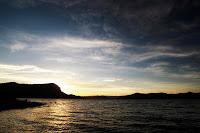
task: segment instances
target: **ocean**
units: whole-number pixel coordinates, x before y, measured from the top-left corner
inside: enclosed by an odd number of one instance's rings
[[[43,106],[32,108],[20,109],[8,110],[0,112],[0,133],[15,133],[34,132],[38,133],[55,132],[78,133],[147,133],[173,132],[188,133],[196,133],[200,132],[200,100],[162,99],[164,100],[153,99],[149,99],[121,100],[117,99],[101,100],[89,99],[85,100],[77,99],[28,99],[34,101],[46,102],[47,104]]]

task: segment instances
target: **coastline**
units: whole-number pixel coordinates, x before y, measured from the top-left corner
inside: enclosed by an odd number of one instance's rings
[[[22,109],[32,107],[36,107],[40,106],[45,105],[45,103],[39,102],[34,102],[25,100],[11,99],[0,99],[0,112],[2,111],[14,109]]]

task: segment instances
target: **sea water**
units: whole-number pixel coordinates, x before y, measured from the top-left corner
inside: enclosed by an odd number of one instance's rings
[[[87,133],[126,133],[133,132],[140,133],[167,132],[175,132],[186,133],[190,132],[192,133],[196,133],[200,132],[200,100],[184,100],[179,99],[163,100],[153,99],[121,100],[117,99],[107,100],[96,100],[92,99],[88,100],[74,99],[75,100],[61,99],[30,99],[33,101],[46,102],[47,104],[43,106],[32,108],[20,109],[8,110],[0,112],[0,133],[12,133],[35,132],[41,133],[46,132]]]

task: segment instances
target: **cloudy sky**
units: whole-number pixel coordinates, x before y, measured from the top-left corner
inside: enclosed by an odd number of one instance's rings
[[[196,92],[200,91],[200,4],[199,0],[98,0],[0,0],[0,82],[6,82],[15,81],[21,83],[42,83],[53,82],[59,85],[65,93],[79,95],[124,95],[139,92],[143,93],[158,92],[175,93],[191,91]]]

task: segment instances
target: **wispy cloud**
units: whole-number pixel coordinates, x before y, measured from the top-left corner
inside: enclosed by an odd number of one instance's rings
[[[32,45],[31,47],[37,47],[42,48],[38,46],[45,46],[44,48],[45,50],[49,48],[63,48],[67,47],[76,48],[105,48],[120,47],[122,44],[120,42],[116,42],[107,40],[87,39],[82,38],[78,37],[63,36],[62,35],[58,36],[41,36],[33,34],[25,33],[14,33],[15,36],[11,37],[9,37],[11,42],[16,42],[16,41],[20,43]],[[12,33],[10,36],[13,35]],[[35,44],[33,45],[31,44]],[[38,48],[37,50],[39,50]]]
[[[134,50],[134,47],[137,51],[139,48],[140,52],[128,52],[127,55],[129,56],[126,56],[132,60],[129,61],[134,62],[140,62],[156,58],[166,57],[179,58],[183,58],[198,55],[200,55],[200,53],[197,51],[181,51],[175,47],[169,46],[170,45],[164,46],[163,47],[161,43],[160,45],[153,45],[139,46],[137,45],[132,48],[131,47],[129,48]],[[129,51],[128,49],[127,51]]]
[[[15,52],[23,50],[27,47],[25,44],[21,43],[14,43],[16,44],[11,44],[9,47],[9,49],[12,51],[10,52]]]
[[[16,65],[4,64],[0,64],[1,75],[2,73],[7,74],[12,74],[16,73],[27,74],[36,74],[47,73],[51,74],[49,73],[60,73],[60,71],[56,70],[52,70],[46,69],[32,65]]]
[[[107,71],[110,69],[114,70],[121,69],[128,71],[133,71],[147,73],[153,73],[159,76],[163,76],[176,77],[178,76],[172,76],[173,74],[166,70],[170,67],[171,62],[165,61],[151,63],[144,67],[137,67],[133,64],[145,62],[152,59],[165,57],[172,58],[184,58],[200,54],[196,51],[181,51],[171,46],[167,45],[161,46],[163,45],[155,45],[157,46],[150,45],[140,46],[136,44],[132,45],[128,45],[121,42],[116,42],[108,40],[98,40],[94,39],[94,40],[82,38],[78,38],[67,36],[40,36],[32,34],[24,33],[18,33],[14,36],[12,36],[10,40],[11,44],[8,48],[13,52],[16,51],[23,51],[37,52],[44,55],[43,56],[44,61],[54,61],[65,64],[70,65],[78,69],[77,65],[83,69],[83,70],[89,68],[91,72],[94,67],[97,71],[100,69]],[[190,77],[199,77],[197,75]],[[191,72],[188,71],[187,75]],[[180,75],[184,73],[182,73],[176,75]],[[131,66],[128,64],[132,64]],[[124,51],[122,50],[127,49]]]
[[[52,54],[57,53],[58,55],[58,50],[60,54],[64,53],[70,55],[76,54],[76,56],[81,55],[88,56],[88,58],[99,61],[111,58],[119,58],[119,57],[124,60],[127,60],[127,62],[140,62],[151,59],[155,58],[166,57],[182,58],[197,55],[199,55],[199,52],[195,51],[178,51],[174,48],[170,46],[166,46],[158,45],[155,46],[151,45],[144,46],[140,46],[136,44],[135,45],[127,46],[127,44],[124,44],[120,42],[116,42],[108,40],[103,40],[78,38],[67,36],[39,36],[31,34],[24,33],[20,33],[15,35],[15,37],[10,38],[11,40],[11,44],[9,44],[9,49],[13,52],[22,50],[35,51],[51,52]],[[138,49],[142,52],[132,52],[135,50],[133,49],[138,50]],[[127,49],[124,54],[124,51],[121,51],[125,48]],[[132,50],[133,51],[129,51],[129,46]]]

